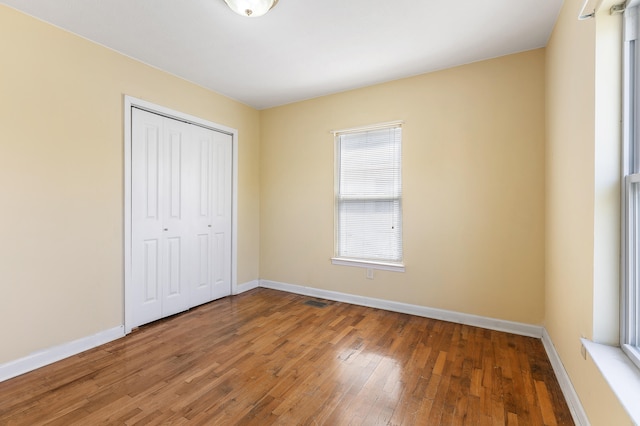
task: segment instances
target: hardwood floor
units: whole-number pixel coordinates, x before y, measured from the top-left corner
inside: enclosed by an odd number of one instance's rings
[[[547,425],[574,424],[540,340],[484,329],[330,301],[323,308],[304,304],[311,298],[267,289],[256,289],[241,295],[222,299],[141,328],[126,337],[0,384],[0,425],[192,424],[197,425],[299,425],[457,425]]]

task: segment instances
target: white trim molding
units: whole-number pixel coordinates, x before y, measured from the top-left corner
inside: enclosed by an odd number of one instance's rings
[[[640,371],[628,356],[623,351],[620,347],[601,344],[583,338],[581,341],[587,351],[627,413],[635,424],[640,424],[640,405],[637,400],[640,395]]]
[[[404,264],[394,263],[390,263],[370,261],[350,259],[346,258],[331,258],[332,264],[337,265],[357,267],[390,271],[397,272],[405,272],[405,268]]]
[[[549,334],[544,328],[543,330],[542,341],[563,394],[572,415],[574,422],[578,425],[589,425],[590,423],[578,396],[558,353],[557,352]]]
[[[403,120],[398,120],[394,121],[380,123],[367,125],[358,127],[354,127],[345,129],[337,130],[332,130],[329,132],[334,135],[351,133],[367,131],[377,130],[395,127],[401,127],[405,124]]]
[[[124,336],[124,326],[119,326],[63,344],[35,352],[22,358],[17,359],[0,365],[0,382],[10,379],[85,351],[115,340]]]
[[[538,338],[542,338],[543,327],[527,324],[491,318],[416,305],[337,292],[267,280],[260,280],[260,287],[268,288],[298,294],[358,305],[382,309],[395,312],[403,313],[462,324]]]
[[[256,279],[251,281],[240,284],[237,285],[234,289],[234,295],[240,294],[254,289],[259,287],[260,285],[260,281]]]

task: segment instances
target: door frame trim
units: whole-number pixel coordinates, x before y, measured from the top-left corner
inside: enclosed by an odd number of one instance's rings
[[[238,147],[238,130],[198,117],[194,116],[130,96],[124,95],[124,200],[124,287],[123,291],[124,307],[124,316],[123,321],[125,334],[130,333],[133,327],[133,307],[131,230],[132,232],[131,173],[132,163],[131,154],[132,142],[131,138],[132,124],[132,108],[137,108],[163,116],[231,135],[232,139],[232,216],[231,269],[230,295],[238,294],[237,281],[237,229]]]

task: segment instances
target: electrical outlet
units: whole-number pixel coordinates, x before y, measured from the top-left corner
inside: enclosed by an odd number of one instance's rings
[[[372,280],[374,279],[374,272],[372,268],[367,268],[366,271],[366,278]]]

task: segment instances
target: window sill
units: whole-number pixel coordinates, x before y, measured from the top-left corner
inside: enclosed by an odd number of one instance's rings
[[[640,424],[640,404],[638,404],[638,395],[640,395],[640,371],[627,356],[621,348],[595,343],[586,339],[580,339],[596,365],[631,418],[634,423]]]
[[[394,263],[377,262],[371,261],[357,260],[345,258],[331,258],[332,264],[337,265],[357,267],[390,271],[397,272],[405,272],[405,268],[404,264]]]

